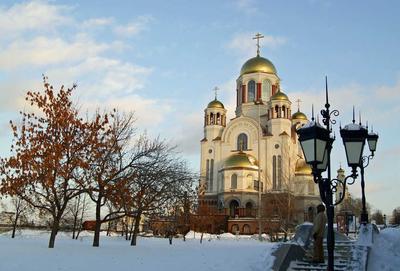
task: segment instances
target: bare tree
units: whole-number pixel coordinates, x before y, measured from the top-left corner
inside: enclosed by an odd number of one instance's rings
[[[24,200],[17,196],[13,196],[11,199],[10,204],[6,207],[11,206],[11,210],[10,211],[14,214],[12,220],[12,233],[11,238],[15,238],[16,229],[23,219],[25,216],[25,221],[26,223],[27,219],[26,217],[31,209],[28,203],[24,201]]]
[[[391,218],[390,223],[396,225],[400,225],[400,207],[398,207],[394,209],[392,213],[392,217]]]
[[[72,200],[68,205],[66,212],[66,217],[64,217],[65,224],[72,229],[72,239],[77,239],[79,234],[82,229],[82,223],[85,216],[88,210],[89,204],[87,200],[87,195],[85,194],[80,194]]]
[[[151,216],[157,214],[165,214],[171,201],[175,202],[175,198],[183,194],[185,190],[190,190],[194,180],[194,176],[187,167],[186,163],[175,153],[173,148],[169,147],[166,143],[157,139],[153,141],[143,137],[141,143],[145,146],[156,146],[147,155],[142,157],[136,167],[132,169],[126,180],[126,193],[124,198],[127,204],[131,208],[126,212],[131,212],[135,222],[131,242],[132,247],[136,245],[140,222],[143,215]]]
[[[92,145],[90,153],[89,169],[85,171],[85,178],[82,184],[83,189],[95,204],[95,215],[96,221],[93,242],[93,246],[99,247],[101,223],[107,223],[113,220],[117,220],[127,215],[125,208],[126,204],[123,197],[124,181],[128,172],[137,167],[139,160],[148,155],[156,150],[158,146],[147,141],[143,141],[141,137],[132,144],[133,138],[135,134],[134,119],[133,114],[121,115],[114,111],[114,113],[107,115],[96,114],[94,124],[104,128],[96,130],[99,132],[92,138],[96,143]],[[113,212],[109,213],[104,216],[102,214],[102,209],[108,202],[111,202],[113,206]]]
[[[371,219],[374,220],[375,220],[376,224],[381,225],[385,224],[384,223],[384,218],[381,210],[377,210],[372,214]]]

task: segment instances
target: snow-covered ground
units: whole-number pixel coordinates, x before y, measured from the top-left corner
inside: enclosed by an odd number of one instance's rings
[[[369,257],[368,266],[368,271],[395,271],[400,270],[400,228],[388,228],[381,230],[379,234],[375,235],[375,239],[372,246]]]
[[[132,248],[128,242],[119,236],[101,237],[101,245],[98,249],[91,247],[92,233],[83,232],[79,240],[71,240],[69,234],[59,232],[54,249],[47,249],[49,233],[42,231],[23,231],[21,235],[11,240],[9,233],[0,235],[0,271],[21,271],[28,270],[35,271],[86,270],[106,271],[113,270],[154,270],[158,271],[165,270],[188,270],[192,271],[201,270],[217,270],[222,271],[227,270],[231,271],[238,270],[270,270],[274,258],[271,254],[276,244],[258,241],[248,237],[238,239],[233,235],[227,234],[217,239],[216,236],[203,236],[203,244],[198,241],[200,234],[196,233],[193,239],[188,236],[186,243],[181,239],[173,239],[173,245],[169,245],[168,239],[158,238],[138,238],[138,246]]]

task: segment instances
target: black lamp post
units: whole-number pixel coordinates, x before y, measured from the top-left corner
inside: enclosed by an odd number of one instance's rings
[[[331,151],[335,138],[331,136],[331,124],[336,124],[335,120],[331,119],[331,115],[338,116],[339,112],[336,110],[330,111],[330,105],[328,99],[327,77],[326,80],[326,98],[325,109],[321,110],[323,126],[314,120],[314,116],[312,116],[312,121],[297,130],[299,136],[299,140],[305,157],[306,163],[312,166],[312,170],[314,182],[318,184],[321,198],[326,206],[327,212],[328,231],[327,236],[328,264],[328,270],[333,271],[334,267],[334,247],[335,243],[334,238],[333,222],[334,218],[334,206],[338,204],[344,199],[347,180],[350,178],[354,179],[348,184],[353,184],[357,175],[356,169],[360,162],[360,158],[352,169],[352,173],[343,180],[335,179],[331,179]],[[353,158],[362,153],[362,149],[363,145],[355,145],[350,143],[348,150],[348,157]],[[338,183],[342,186],[343,190],[341,198],[333,202],[333,192],[337,190]],[[326,171],[327,176],[322,178],[322,174]]]
[[[356,166],[360,168],[361,181],[362,197],[362,210],[360,220],[361,224],[368,224],[368,214],[366,208],[365,188],[364,173],[364,169],[368,166],[370,161],[374,156],[374,151],[375,153],[378,138],[377,134],[372,132],[368,134],[368,129],[361,125],[361,120],[359,124],[356,124],[354,118],[354,107],[353,110],[353,121],[342,129],[340,131],[342,137],[346,152],[347,161],[349,166],[355,170]],[[371,154],[367,156],[363,156],[363,152],[365,144],[365,141],[367,141]]]

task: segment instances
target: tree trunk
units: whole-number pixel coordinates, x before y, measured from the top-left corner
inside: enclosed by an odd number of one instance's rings
[[[77,215],[74,215],[74,221],[73,226],[72,239],[75,239],[75,235],[77,223]]]
[[[54,248],[55,240],[57,234],[59,229],[60,218],[57,216],[53,221],[51,232],[49,243],[49,248]]]
[[[134,221],[132,221],[130,226],[129,233],[129,240],[131,240],[133,232],[134,225],[135,225]]]
[[[134,225],[133,233],[131,241],[131,246],[136,246],[137,242],[137,236],[139,231],[139,227],[141,216],[141,212],[139,211],[135,217],[135,227]]]
[[[93,247],[99,247],[99,243],[101,226],[101,198],[100,195],[96,203],[96,219],[94,236],[93,243]]]
[[[81,222],[76,235],[75,239],[77,240],[79,236],[81,231],[82,231],[82,222]]]
[[[13,224],[13,229],[11,238],[14,238],[15,236],[16,229],[18,221],[19,216],[17,213]]]

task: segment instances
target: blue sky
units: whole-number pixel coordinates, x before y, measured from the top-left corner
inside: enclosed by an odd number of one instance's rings
[[[199,141],[202,137],[203,108],[213,97],[213,88],[218,85],[221,90],[219,96],[233,116],[235,97],[235,80],[244,61],[255,54],[255,43],[251,38],[257,31],[265,35],[260,53],[274,63],[282,80],[282,88],[293,101],[300,98],[302,111],[309,115],[312,102],[317,109],[323,105],[324,76],[328,74],[332,107],[341,111],[338,121],[344,124],[350,121],[352,104],[361,110],[364,119],[368,119],[380,136],[376,156],[366,171],[367,200],[376,208],[388,213],[400,204],[398,176],[400,144],[396,137],[400,132],[397,117],[400,113],[400,37],[398,12],[400,5],[399,1],[332,1],[327,0],[283,1],[110,1],[0,1],[0,154],[8,155],[10,140],[9,119],[18,119],[17,112],[25,107],[23,100],[26,89],[40,89],[42,72],[46,74],[54,85],[79,83],[74,97],[84,112],[102,106],[135,112],[139,129],[171,140],[190,161],[193,168],[197,170],[199,163]],[[333,166],[345,165],[345,154],[339,137],[334,144]],[[359,196],[360,188],[358,180],[351,188],[352,193]]]

